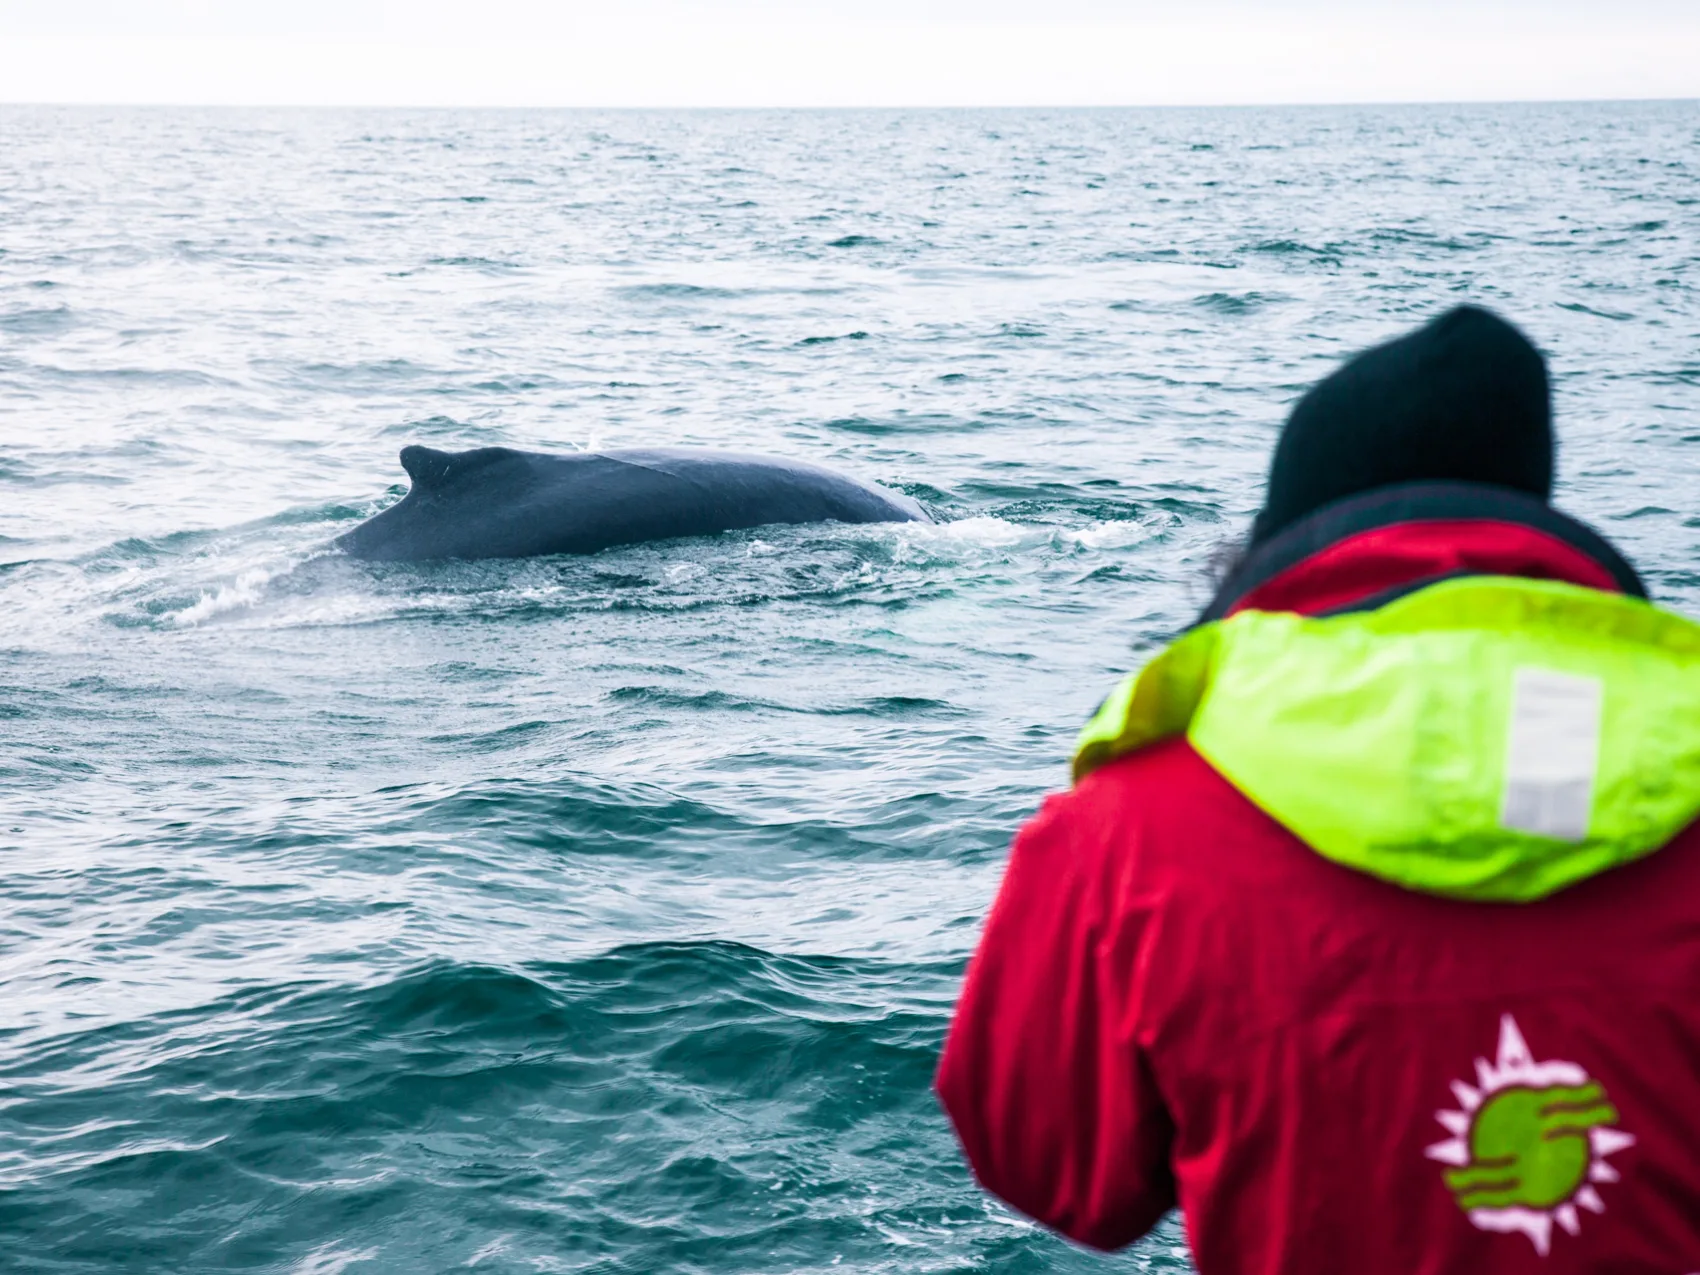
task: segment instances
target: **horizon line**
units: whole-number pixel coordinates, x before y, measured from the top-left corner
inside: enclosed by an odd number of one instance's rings
[[[824,112],[853,111],[882,112],[923,111],[1135,111],[1226,110],[1609,105],[1700,104],[1700,96],[1641,96],[1339,99],[1304,99],[1245,102],[1094,102],[878,103],[690,103],[618,104],[572,103],[291,101],[249,102],[214,100],[171,101],[64,99],[0,99],[0,109],[43,108],[165,110],[213,109],[246,111],[299,110],[587,111],[630,113],[665,111],[689,111],[733,114],[769,111]]]

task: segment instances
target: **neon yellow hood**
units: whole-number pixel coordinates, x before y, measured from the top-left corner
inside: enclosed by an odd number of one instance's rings
[[[1119,685],[1083,730],[1074,761],[1075,778],[1150,743],[1180,734],[1249,799],[1329,859],[1418,891],[1479,900],[1530,901],[1654,851],[1700,814],[1700,625],[1636,599],[1560,583],[1483,575],[1436,583],[1372,611],[1321,618],[1252,610],[1193,630]]]

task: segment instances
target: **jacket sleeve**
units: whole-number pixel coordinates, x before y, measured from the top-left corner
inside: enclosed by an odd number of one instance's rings
[[[1052,799],[1017,837],[1003,883],[970,967],[938,1072],[937,1089],[979,1182],[1011,1206],[1078,1242],[1102,1249],[1120,1248],[1144,1235],[1176,1201],[1169,1157],[1173,1128],[1146,1059],[1134,1043],[1140,1006],[1137,986],[1146,949],[1143,913],[1120,906],[1117,867],[1100,820],[1082,817],[1078,792]]]

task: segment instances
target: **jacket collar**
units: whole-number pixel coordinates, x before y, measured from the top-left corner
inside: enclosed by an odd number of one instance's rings
[[[1203,624],[1248,609],[1319,614],[1373,607],[1438,580],[1467,575],[1503,575],[1552,580],[1644,598],[1647,592],[1634,568],[1596,531],[1534,498],[1508,488],[1484,484],[1423,482],[1382,487],[1327,505],[1257,546],[1234,568],[1198,621]]]

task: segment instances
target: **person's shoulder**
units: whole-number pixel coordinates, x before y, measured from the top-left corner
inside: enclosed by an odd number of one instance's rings
[[[1076,819],[1105,819],[1116,826],[1127,827],[1131,819],[1146,827],[1157,827],[1173,819],[1195,824],[1203,810],[1227,805],[1236,806],[1245,802],[1236,789],[1197,752],[1183,736],[1154,744],[1095,769],[1059,800]]]
[[[1050,798],[1023,834],[1024,840],[1058,864],[1065,857],[1072,870],[1093,877],[1212,897],[1236,883],[1293,874],[1307,878],[1322,861],[1247,797],[1182,737],[1150,746],[1092,771],[1070,790]]]

